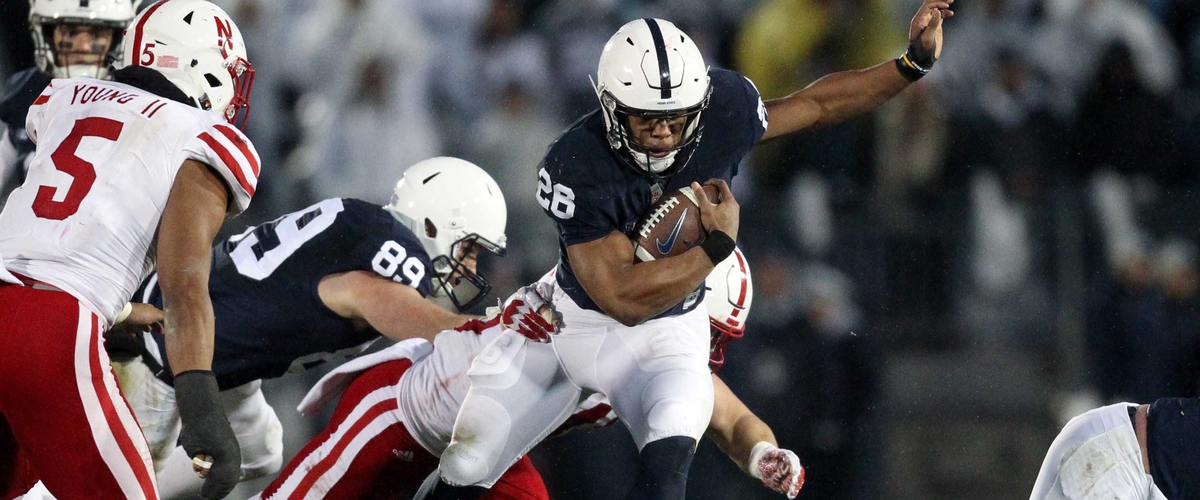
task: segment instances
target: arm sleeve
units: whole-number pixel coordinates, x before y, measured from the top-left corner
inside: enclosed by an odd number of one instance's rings
[[[567,166],[553,150],[551,151],[538,174],[537,201],[549,217],[555,221],[561,240],[568,246],[590,242],[606,236],[618,228],[614,197],[607,191],[600,188],[594,179],[588,178],[585,174],[603,171],[583,163]]]
[[[188,158],[206,164],[216,172],[228,186],[232,198],[229,209],[229,215],[235,215],[245,210],[249,205],[256,189],[259,173],[259,157],[251,142],[237,129],[222,123],[216,123],[208,126],[195,137],[188,140],[183,147]]]

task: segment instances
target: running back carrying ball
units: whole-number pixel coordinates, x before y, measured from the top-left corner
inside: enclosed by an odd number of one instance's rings
[[[636,233],[631,236],[634,240],[636,258],[643,262],[676,256],[704,242],[707,234],[703,227],[697,198],[691,187],[685,187],[665,195],[656,202],[637,225]],[[710,202],[715,203],[720,199],[718,189],[712,185],[705,185],[703,188]]]

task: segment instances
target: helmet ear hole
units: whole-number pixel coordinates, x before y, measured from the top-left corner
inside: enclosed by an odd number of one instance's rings
[[[427,237],[432,238],[437,238],[437,228],[432,219],[426,218],[424,224]]]
[[[222,86],[222,84],[219,79],[214,76],[214,75],[210,73],[206,73],[204,76],[207,82],[210,86],[215,88]]]

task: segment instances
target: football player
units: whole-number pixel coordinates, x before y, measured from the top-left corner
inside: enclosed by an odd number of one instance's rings
[[[1200,464],[1200,398],[1161,398],[1150,404],[1121,403],[1091,410],[1074,418],[1063,428],[1050,447],[1034,486],[1030,500],[1071,500],[1087,498],[1108,498],[1120,500],[1170,500],[1200,498],[1200,476],[1196,473]]]
[[[4,129],[0,139],[0,204],[10,191],[22,182],[34,145],[24,130],[26,114],[32,104],[53,78],[69,78],[85,76],[101,79],[107,78],[110,65],[119,57],[123,32],[136,12],[131,0],[93,0],[85,2],[70,0],[32,0],[29,19],[35,51],[36,66],[14,73],[0,92],[0,122]]]
[[[271,499],[294,497],[336,499],[394,498],[400,492],[412,490],[436,468],[437,458],[448,445],[457,410],[470,385],[465,375],[473,357],[500,347],[485,347],[505,329],[498,316],[486,321],[473,321],[464,327],[440,333],[433,342],[409,341],[345,364],[324,377],[301,403],[300,412],[314,414],[335,397],[341,396],[332,420],[286,467],[258,498]],[[769,487],[794,498],[803,482],[803,470],[793,451],[779,449],[770,428],[745,407],[714,373],[711,377],[716,388],[715,409],[707,433],[736,464]],[[748,267],[740,250],[714,268],[706,282],[711,332],[710,363],[715,372],[724,362],[723,350],[729,341],[742,337],[754,292]],[[526,456],[511,467],[488,493],[488,498],[549,499],[541,478]],[[597,394],[582,402],[558,433],[580,426],[601,426],[613,422],[615,417],[606,399]],[[549,296],[554,288],[552,275],[546,275],[538,287]]]
[[[465,400],[454,432],[471,438],[452,441],[442,457],[436,499],[475,498],[509,466],[570,415],[577,401],[594,391],[606,395],[629,428],[641,455],[639,475],[628,498],[653,500],[683,498],[688,468],[699,436],[710,422],[714,387],[705,365],[707,341],[701,284],[713,266],[731,254],[737,237],[739,208],[728,187],[740,161],[757,142],[817,126],[830,125],[879,106],[929,71],[941,49],[943,19],[951,15],[950,0],[925,0],[910,23],[909,48],[900,58],[865,69],[831,74],[786,97],[763,103],[751,81],[732,71],[708,68],[693,40],[668,21],[644,18],[624,25],[604,46],[594,84],[601,108],[575,122],[549,149],[538,173],[538,201],[558,226],[560,257],[556,282],[565,293],[555,295],[554,308],[563,315],[563,327],[550,344],[514,341],[497,359],[478,359],[480,373]],[[689,186],[700,193],[699,181],[716,185],[721,196],[716,201],[698,193],[701,224],[708,234],[703,244],[674,257],[637,264],[629,236],[638,220],[663,193]]]
[[[388,205],[381,206],[354,199],[333,198],[249,229],[214,246],[209,288],[215,315],[213,368],[223,405],[242,449],[241,478],[247,480],[276,473],[282,464],[282,430],[278,419],[260,391],[261,381],[310,368],[328,360],[358,354],[381,335],[397,341],[413,338],[432,339],[438,332],[462,325],[473,317],[450,311],[469,309],[491,290],[487,280],[475,272],[478,252],[505,253],[506,204],[495,181],[477,165],[455,158],[440,157],[420,162],[405,170]],[[140,359],[116,364],[119,381],[148,441],[164,498],[194,493],[199,485],[186,471],[189,462],[176,445],[180,429],[179,413],[175,405],[177,384],[161,333],[154,332],[136,344],[143,347]],[[151,275],[135,300],[160,307],[163,303],[159,277]]]
[[[132,21],[122,55],[122,68],[112,74],[112,82],[86,77],[52,80],[33,102],[25,120],[27,134],[36,146],[25,183],[13,192],[0,215],[0,341],[0,381],[0,495],[7,499],[24,492],[39,478],[59,500],[94,498],[158,498],[147,445],[116,384],[101,344],[101,332],[122,319],[133,293],[157,260],[165,307],[166,349],[173,369],[184,430],[180,439],[197,472],[205,478],[204,497],[221,498],[231,490],[237,480],[239,449],[229,424],[217,404],[217,383],[211,371],[213,319],[208,290],[209,248],[225,217],[245,210],[254,193],[260,166],[252,144],[232,125],[247,107],[253,74],[239,30],[223,10],[203,0],[174,0],[153,5]]]

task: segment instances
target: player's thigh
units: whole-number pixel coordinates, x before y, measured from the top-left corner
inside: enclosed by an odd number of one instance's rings
[[[686,436],[698,440],[706,428],[711,417],[713,402],[713,389],[708,362],[707,322],[696,321],[690,313],[687,317],[653,320],[638,326],[615,329],[606,339],[601,348],[597,366],[602,392],[609,396],[614,412],[626,424],[639,449],[650,442],[667,437]]]
[[[31,358],[20,362],[24,367],[15,373],[11,366],[4,372],[8,392],[3,410],[20,449],[45,485],[59,500],[83,498],[154,498],[156,494],[150,456],[141,432],[117,385],[102,345],[101,320],[67,294],[42,291],[37,298],[38,314],[17,318],[19,330],[25,334],[23,345],[14,349]],[[10,404],[19,397],[21,404]]]
[[[161,470],[166,461],[175,450],[181,430],[181,424],[173,387],[154,376],[149,367],[138,358],[124,362],[112,362],[112,367],[124,395],[140,426],[153,460],[156,471]]]
[[[530,342],[515,332],[507,331],[499,336],[478,355],[468,373],[472,384],[457,415],[452,442],[443,455],[440,467],[442,477],[452,484],[490,486],[515,462],[564,421],[572,412],[579,400],[580,390],[566,376],[551,345]]]
[[[261,390],[261,380],[256,380],[241,386],[222,391],[219,396],[241,449],[243,481],[266,476],[278,472],[282,464],[283,445],[282,440],[282,427],[274,409],[266,401]]]
[[[512,465],[488,492],[484,495],[483,500],[549,500],[549,495],[541,475],[533,465],[527,454]]]

